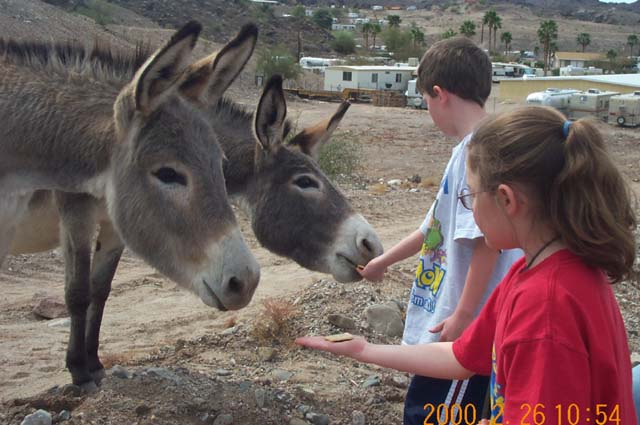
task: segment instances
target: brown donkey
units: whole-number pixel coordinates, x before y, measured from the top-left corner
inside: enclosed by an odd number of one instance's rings
[[[258,31],[254,25],[247,26],[217,56],[213,55],[187,68],[187,57],[193,49],[201,28],[199,24],[191,22],[175,33],[171,40],[140,67],[129,85],[117,84],[117,75],[106,75],[89,56],[77,62],[53,48],[21,50],[15,43],[0,43],[0,119],[3,123],[0,138],[0,259],[6,254],[14,231],[34,191],[42,189],[54,190],[61,223],[66,269],[65,298],[71,317],[71,331],[66,362],[75,383],[92,389],[104,373],[97,355],[100,323],[111,280],[124,243],[148,262],[170,278],[196,292],[206,304],[223,309],[241,308],[249,302],[259,280],[259,267],[244,243],[226,196],[222,166],[223,155],[211,124],[202,112],[202,106],[215,103],[245,65],[255,46]],[[98,247],[91,270],[91,242],[97,222],[101,223],[102,246]]]

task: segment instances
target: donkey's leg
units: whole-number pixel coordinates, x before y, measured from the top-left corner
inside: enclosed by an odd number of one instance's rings
[[[104,369],[98,355],[100,329],[105,305],[111,289],[111,283],[123,251],[124,245],[110,221],[100,222],[100,229],[96,244],[92,262],[90,296],[91,301],[89,307],[86,334],[86,342],[89,366],[89,370],[94,381],[99,384],[104,376]]]
[[[61,224],[61,239],[65,260],[65,301],[71,317],[71,331],[67,351],[66,364],[72,376],[73,383],[81,386],[89,391],[95,390],[96,386],[89,372],[87,351],[85,341],[86,317],[89,304],[89,290],[91,247],[91,242],[95,227],[94,211],[96,204],[95,198],[85,194],[77,194],[56,192],[56,202],[60,212]]]

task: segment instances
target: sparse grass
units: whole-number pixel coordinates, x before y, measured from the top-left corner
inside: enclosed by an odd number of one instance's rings
[[[331,178],[346,177],[354,175],[361,165],[362,147],[355,138],[343,135],[338,137],[334,137],[332,141],[320,148],[319,157],[318,161],[321,169]]]
[[[438,186],[440,182],[438,178],[436,177],[431,176],[425,178],[420,182],[420,186],[424,188],[429,188],[436,187]]]
[[[294,320],[300,313],[297,307],[291,301],[283,299],[268,298],[263,301],[263,310],[259,312],[254,321],[252,332],[253,336],[263,345],[290,345],[296,334]]]
[[[86,0],[81,5],[77,6],[74,10],[75,13],[86,16],[94,20],[99,25],[104,26],[115,23],[114,17],[115,7],[106,1],[104,0]]]

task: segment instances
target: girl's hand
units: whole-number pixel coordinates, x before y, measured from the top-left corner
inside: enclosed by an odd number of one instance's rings
[[[307,337],[296,338],[295,343],[306,347],[318,350],[325,351],[339,355],[347,356],[356,359],[363,351],[367,344],[367,341],[362,337],[356,337],[352,340],[340,342],[332,342],[325,340],[323,336],[311,337]]]
[[[453,341],[458,338],[473,320],[473,316],[460,313],[456,310],[456,312],[429,330],[432,333],[440,333],[440,342],[446,342]]]
[[[369,262],[363,269],[357,269],[361,276],[370,281],[374,282],[378,282],[382,281],[387,270],[387,268],[384,264],[380,259],[382,257],[376,257]]]

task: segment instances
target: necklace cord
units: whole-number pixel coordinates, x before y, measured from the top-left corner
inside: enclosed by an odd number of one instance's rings
[[[541,253],[549,246],[554,242],[558,240],[559,239],[558,235],[547,242],[538,250],[527,264],[525,268],[527,270],[528,270]]]

